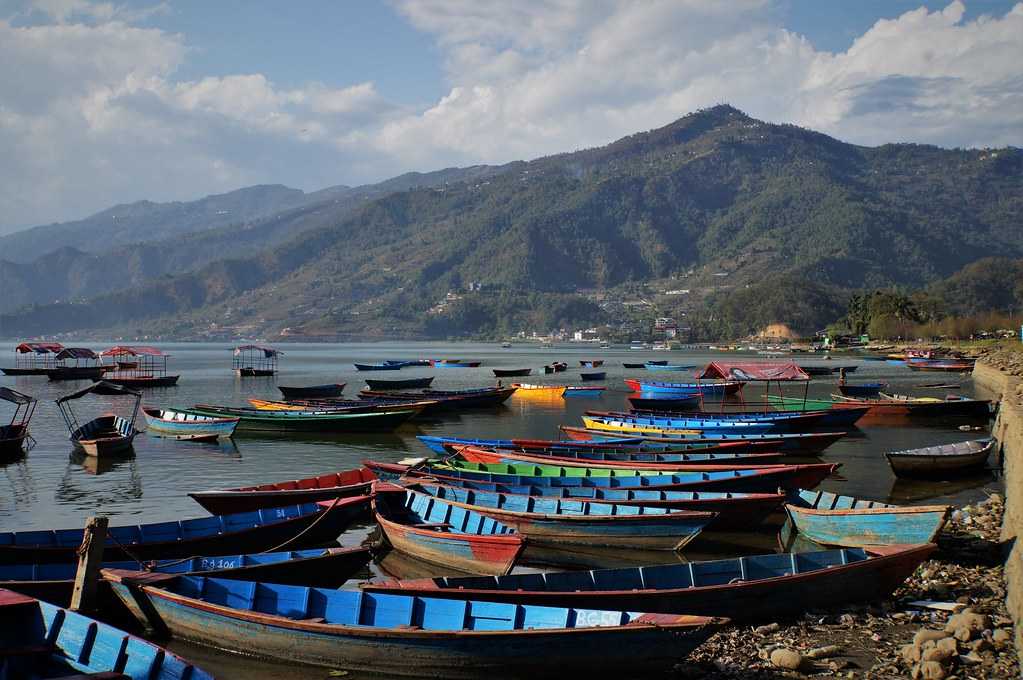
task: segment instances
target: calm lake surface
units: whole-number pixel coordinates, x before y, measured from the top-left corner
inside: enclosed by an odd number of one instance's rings
[[[44,377],[0,377],[1,384],[38,397],[40,404],[30,429],[37,443],[21,461],[0,467],[0,531],[81,527],[89,514],[110,515],[112,524],[145,523],[202,516],[205,512],[186,495],[190,491],[286,480],[354,467],[367,458],[389,461],[429,454],[415,438],[420,434],[489,437],[558,438],[558,425],[579,423],[585,409],[628,409],[623,376],[683,381],[689,374],[624,369],[621,364],[661,358],[676,364],[702,365],[714,360],[744,359],[758,361],[770,358],[719,352],[646,352],[567,345],[550,348],[523,345],[504,350],[494,344],[393,343],[341,344],[285,344],[277,377],[237,379],[232,372],[230,345],[181,343],[158,345],[172,355],[168,372],[182,374],[177,387],[146,391],[143,404],[155,406],[189,406],[196,403],[245,405],[248,398],[280,398],[276,385],[295,386],[344,382],[349,396],[358,392],[365,377],[402,378],[435,375],[434,388],[467,388],[495,384],[491,368],[534,368],[534,375],[521,380],[578,383],[580,358],[604,359],[608,391],[599,399],[578,398],[546,400],[513,396],[503,407],[406,425],[393,434],[332,436],[315,435],[297,439],[238,436],[232,444],[215,445],[173,441],[141,435],[135,441],[136,457],[97,468],[94,462],[75,457],[54,399],[88,383],[50,382]],[[894,479],[882,454],[889,450],[913,448],[979,437],[987,433],[959,431],[960,423],[906,424],[865,424],[825,451],[822,461],[841,463],[840,477],[825,481],[821,488],[850,495],[899,503],[970,503],[1002,485],[993,474],[984,474],[950,482],[911,483]],[[962,384],[961,395],[972,396],[970,377],[943,373],[921,374],[882,362],[864,361],[836,355],[833,365],[857,365],[850,382],[888,381],[893,392],[942,397],[947,391],[914,389],[914,385],[947,381]],[[326,677],[326,671],[285,669],[175,644],[175,648],[225,678]],[[757,534],[698,539],[685,552],[690,560],[778,550],[776,536],[767,529]],[[400,372],[357,373],[352,364],[429,357],[484,361],[479,369],[404,368]],[[93,395],[72,404],[81,422],[103,412],[131,407],[128,399]],[[430,568],[391,556],[372,568],[404,576],[431,574]],[[813,378],[809,396],[825,396],[835,390],[835,378]],[[557,360],[569,362],[568,372],[549,376],[537,375],[542,365]],[[0,366],[14,365],[13,343],[0,344]],[[370,533],[369,526],[345,534],[342,544],[358,543]],[[823,364],[821,356],[793,355],[792,360],[807,364]],[[0,419],[9,419],[8,404],[0,404]],[[791,386],[785,393],[802,396],[802,387]],[[746,399],[757,399],[758,390],[751,385]],[[98,351],[115,343],[91,346]]]

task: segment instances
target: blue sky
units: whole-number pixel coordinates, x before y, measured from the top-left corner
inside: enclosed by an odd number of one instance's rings
[[[736,0],[722,4],[693,0],[521,0],[514,3],[473,0],[416,0],[282,3],[184,0],[0,0],[0,153],[0,230],[84,216],[120,201],[188,199],[256,183],[282,183],[308,190],[335,184],[377,181],[402,172],[476,163],[496,163],[601,144],[633,132],[663,125],[697,108],[725,101],[768,121],[798,123],[859,144],[908,141],[954,146],[1023,145],[1023,5],[1001,0],[887,1]]]

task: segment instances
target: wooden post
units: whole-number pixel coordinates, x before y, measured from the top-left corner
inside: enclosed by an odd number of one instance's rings
[[[104,547],[107,535],[108,517],[96,516],[88,518],[84,531],[82,546],[79,550],[79,559],[70,606],[72,611],[89,610],[94,609],[97,584],[99,579],[103,556]]]

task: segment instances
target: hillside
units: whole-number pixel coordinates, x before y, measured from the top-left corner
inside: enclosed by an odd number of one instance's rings
[[[0,318],[0,328],[30,334],[87,328],[140,326],[191,337],[230,324],[272,333],[283,328],[327,335],[456,335],[527,323],[609,319],[591,302],[614,297],[634,284],[683,287],[691,292],[667,310],[749,309],[758,326],[778,320],[808,331],[839,309],[839,301],[854,289],[892,285],[918,287],[936,282],[989,254],[1023,258],[1023,154],[1018,150],[947,150],[918,145],[854,146],[802,128],[763,123],[725,105],[689,115],[661,129],[634,135],[600,148],[509,164],[481,178],[395,192],[369,201],[345,214],[323,206],[320,225],[292,240],[254,256],[212,263],[191,273],[81,305],[40,306]],[[436,307],[446,293],[471,287],[475,290],[452,305]],[[543,309],[553,303],[566,309],[562,318],[544,318]]]

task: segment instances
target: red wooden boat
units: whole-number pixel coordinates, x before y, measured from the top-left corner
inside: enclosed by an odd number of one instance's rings
[[[300,479],[259,485],[188,493],[190,497],[212,514],[230,514],[286,505],[300,504],[366,494],[376,476],[364,467]]]

